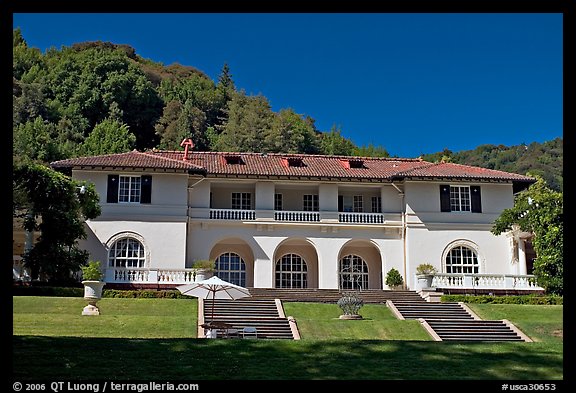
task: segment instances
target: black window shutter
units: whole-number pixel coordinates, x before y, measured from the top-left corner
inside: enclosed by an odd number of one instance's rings
[[[471,198],[471,209],[473,213],[480,213],[482,212],[481,199],[481,190],[480,186],[470,186]]]
[[[145,175],[141,176],[141,192],[140,203],[145,204],[150,204],[151,202],[152,180],[152,176],[148,175]]]
[[[107,203],[118,203],[118,193],[119,179],[119,175],[114,175],[110,174],[112,175],[108,175],[107,192]]]
[[[343,197],[344,196],[340,195],[338,197],[338,210],[339,212],[343,212]]]
[[[441,212],[449,212],[451,211],[450,198],[450,186],[448,185],[440,185],[440,202]]]

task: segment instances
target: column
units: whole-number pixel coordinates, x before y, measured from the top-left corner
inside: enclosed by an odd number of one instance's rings
[[[519,274],[522,275],[526,275],[527,273],[526,259],[525,246],[525,241],[522,239],[518,239],[518,252]]]
[[[273,182],[260,182],[262,181],[256,183],[255,188],[255,204],[256,216],[257,220],[274,220],[274,200],[275,186]]]
[[[320,184],[318,188],[319,202],[319,208],[322,222],[338,222],[338,184]]]

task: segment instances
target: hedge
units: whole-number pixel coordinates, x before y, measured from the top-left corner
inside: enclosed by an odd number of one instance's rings
[[[513,304],[536,305],[563,305],[563,297],[555,295],[506,295],[502,296],[482,295],[441,295],[441,302],[452,302],[475,303],[485,304],[489,303],[494,304]]]
[[[65,297],[84,297],[84,288],[68,287],[52,287],[42,286],[38,287],[32,286],[14,286],[12,292],[14,296],[42,296]],[[170,298],[174,299],[179,298],[191,299],[192,297],[181,294],[178,290],[126,290],[104,289],[102,293],[102,298]]]
[[[480,295],[442,295],[441,302],[483,303],[502,304],[550,305],[563,305],[563,297],[554,295],[508,295],[502,296]],[[66,297],[84,297],[84,289],[76,287],[23,286],[14,286],[12,291],[14,296],[43,296]],[[103,289],[102,298],[160,298],[183,299],[190,299],[194,297],[184,295],[177,290],[127,290]]]

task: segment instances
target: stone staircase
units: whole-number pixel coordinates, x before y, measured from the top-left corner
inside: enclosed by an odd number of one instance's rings
[[[434,320],[424,320],[443,341],[525,341],[527,340],[516,332],[503,321],[493,320],[455,320],[438,319]]]
[[[462,304],[453,302],[439,303],[427,302],[422,299],[422,301],[396,301],[388,304],[401,319],[418,319],[435,339],[441,341],[531,341],[524,335],[509,322],[502,320],[482,320],[466,308]]]
[[[453,302],[443,303],[437,303],[427,302],[422,299],[419,301],[406,301],[402,300],[398,301],[393,301],[394,306],[402,316],[405,319],[428,319],[473,320],[473,316],[458,303]]]
[[[461,303],[451,302],[442,303],[425,301],[417,292],[409,290],[365,290],[357,292],[334,289],[284,289],[248,288],[253,297],[234,300],[216,300],[214,304],[214,321],[227,323],[240,331],[245,327],[256,327],[259,338],[282,339],[295,339],[299,337],[295,324],[291,324],[285,316],[281,301],[323,303],[336,303],[344,294],[353,292],[362,298],[365,304],[386,304],[401,319],[418,319],[433,338],[439,341],[532,341],[507,320],[482,320]],[[212,309],[212,300],[203,301],[204,319],[210,320]]]
[[[408,290],[383,290],[371,289],[359,291],[352,291],[333,289],[280,289],[258,288],[248,288],[252,295],[252,299],[268,299],[272,298],[284,301],[296,302],[335,303],[345,294],[350,293],[354,293],[363,299],[365,304],[374,304],[385,303],[389,300],[406,300],[423,301],[422,297],[414,291]]]
[[[240,332],[240,338],[243,327],[256,327],[258,338],[275,339],[295,339],[290,323],[284,315],[283,309],[281,303],[273,299],[268,299],[246,298],[247,299],[227,300],[220,300],[216,299],[214,302],[214,321],[227,323]],[[212,300],[205,300],[203,303],[203,319],[210,322],[212,315]]]

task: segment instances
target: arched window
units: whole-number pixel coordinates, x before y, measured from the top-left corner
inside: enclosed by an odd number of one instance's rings
[[[133,267],[140,268],[145,266],[145,252],[143,244],[134,238],[121,238],[113,243],[109,251],[109,258],[108,267]]]
[[[240,286],[245,287],[246,283],[246,266],[244,260],[236,253],[227,252],[220,255],[215,261],[215,274],[223,280]]]
[[[297,254],[286,254],[279,259],[276,264],[275,274],[276,288],[307,288],[307,266],[305,261]]]
[[[340,260],[339,265],[339,283],[340,289],[368,289],[368,268],[366,262],[360,257],[356,255],[347,255]]]
[[[445,262],[446,268],[446,273],[479,273],[479,264],[476,252],[471,248],[464,246],[457,246],[452,248],[446,256]]]

